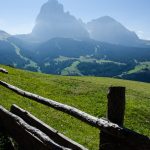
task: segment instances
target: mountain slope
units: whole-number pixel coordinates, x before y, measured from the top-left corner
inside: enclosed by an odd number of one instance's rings
[[[36,20],[36,24],[32,31],[31,35],[30,36],[40,41],[44,41],[48,40],[52,38],[59,37],[69,38],[80,39],[80,40],[83,39],[89,38],[88,32],[87,32],[82,23],[81,23],[73,16],[68,12],[64,12],[63,5],[61,4],[56,0],[48,0],[48,2],[44,4],[41,8],[40,12]]]
[[[31,43],[23,41],[14,37],[9,37],[8,39],[0,42],[0,50],[1,56],[0,63],[13,66],[19,68],[21,68],[33,71],[39,71],[50,74],[75,75],[89,75],[96,76],[115,77],[135,80],[147,82],[150,82],[150,78],[149,78],[147,73],[149,72],[150,68],[145,65],[141,68],[142,74],[141,78],[136,78],[136,74],[132,76],[132,79],[128,73],[131,69],[132,70],[141,63],[145,63],[150,62],[150,48],[130,47],[123,46],[110,44],[92,40],[86,40],[82,41],[76,40],[69,38],[55,38],[42,43]]]
[[[136,46],[141,44],[140,39],[138,37],[135,33],[130,31],[121,24],[114,19],[108,16],[104,16],[87,23],[87,28],[90,34],[90,36],[91,38],[96,40],[105,42],[115,44],[130,46]]]
[[[51,74],[72,75],[80,75],[112,77],[135,80],[147,82],[150,82],[149,71],[150,73],[150,68],[145,65],[136,71],[132,72],[139,66],[143,63],[150,63],[150,41],[140,40],[137,35],[126,28],[116,20],[108,16],[106,16],[99,18],[87,23],[87,26],[69,13],[64,11],[63,5],[58,2],[58,0],[48,0],[41,8],[39,15],[37,17],[35,25],[31,33],[26,35],[18,35],[12,36],[7,33],[3,31],[0,31],[0,63],[3,64],[10,65],[14,67],[35,71]]]
[[[19,35],[15,36],[26,41],[39,42],[44,42],[53,38],[70,38],[79,40],[92,39],[113,44],[129,46],[138,46],[143,47],[147,46],[147,42],[143,40],[140,40],[136,34],[136,33],[129,30],[120,23],[114,19],[108,16],[104,16],[97,19],[91,21],[86,24],[80,20],[78,20],[72,15],[68,12],[65,12],[62,4],[57,1],[59,0],[49,0],[44,4],[43,4],[39,13],[36,19],[35,25],[31,33],[26,35]]]
[[[40,95],[75,107],[95,116],[100,117],[105,117],[106,113],[107,97],[106,99],[107,91],[109,86],[126,86],[126,102],[125,125],[126,127],[134,130],[145,135],[150,136],[149,132],[150,128],[149,124],[150,120],[149,116],[150,112],[150,105],[149,101],[150,95],[150,84],[141,83],[108,78],[84,77],[67,77],[61,76],[47,75],[39,73],[35,73],[16,69],[5,66],[0,65],[0,67],[7,69],[9,73],[8,75],[0,73],[0,79],[16,86],[23,89]],[[96,129],[62,113],[32,101],[26,98],[23,98],[5,88],[0,85],[0,104],[9,109],[12,104],[16,104],[30,112],[37,117],[66,135],[71,138],[87,147],[91,150],[98,150],[99,136],[99,130]]]
[[[4,31],[0,30],[0,40],[4,40],[11,36],[11,35]]]
[[[17,49],[18,51],[17,47],[8,41],[6,40],[0,40],[0,63],[8,65],[11,65],[15,67],[22,68],[26,63],[19,55]]]
[[[120,77],[124,78],[125,76],[121,75],[131,70],[140,63],[148,61],[149,63],[150,59],[150,49],[148,48],[128,47],[116,45],[109,44],[91,40],[85,41],[77,41],[72,39],[56,38],[55,38],[44,43],[35,50],[37,57],[36,56],[37,61],[41,67],[42,72],[50,73],[54,74],[77,75],[90,75],[99,76],[116,77]],[[143,78],[143,80],[139,78],[131,78],[133,79],[141,81],[150,82],[150,78],[145,74],[145,78]],[[65,70],[65,73],[67,69],[68,74],[64,73]],[[147,67],[145,66],[144,65],[143,69]],[[150,68],[146,69],[150,70]],[[127,75],[126,78],[128,79]]]

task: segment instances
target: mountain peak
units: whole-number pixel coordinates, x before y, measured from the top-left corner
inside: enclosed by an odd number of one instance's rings
[[[132,46],[136,45],[135,46],[139,43],[139,39],[137,35],[133,32],[129,30],[120,23],[113,18],[109,16],[104,16],[97,19],[93,20],[92,21],[87,23],[87,28],[90,34],[91,38],[95,39],[96,40],[105,42],[115,44],[130,46],[132,45]]]
[[[41,19],[49,19],[47,18],[51,16],[54,15],[54,12],[56,14],[60,14],[64,12],[64,9],[62,4],[61,4],[56,0],[49,0],[44,4],[42,5],[44,6],[42,6],[39,14],[36,20],[36,22],[41,21]]]
[[[58,0],[48,0],[47,3],[56,4],[57,3],[58,4],[59,3],[60,4]]]
[[[105,21],[117,21],[115,19],[109,16],[101,16],[103,17],[99,17],[98,20]]]
[[[48,2],[57,2],[58,4],[58,0],[48,0]]]
[[[37,40],[41,41],[45,41],[51,39],[51,38],[60,37],[78,39],[85,39],[89,37],[89,35],[88,33],[81,22],[77,20],[74,16],[70,15],[70,13],[69,12],[65,12],[62,4],[59,3],[58,0],[48,0],[41,8],[40,12],[36,20],[36,24],[32,31],[31,36],[37,38]]]
[[[124,26],[115,19],[109,16],[103,16],[101,17],[100,17],[91,21],[91,22],[95,22],[108,25],[109,24],[113,25],[111,24],[117,24],[125,28]]]

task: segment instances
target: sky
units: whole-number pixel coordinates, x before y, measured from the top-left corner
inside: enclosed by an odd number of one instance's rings
[[[112,17],[121,23],[130,30],[136,32],[140,38],[150,40],[150,0],[57,0],[64,5],[65,12],[66,11],[68,11],[77,18],[81,19],[85,22],[92,21],[90,20],[95,19],[104,16],[110,16]],[[40,7],[48,0],[0,0],[0,30],[3,30],[11,34],[21,34],[30,33],[35,23],[35,20],[40,10]]]

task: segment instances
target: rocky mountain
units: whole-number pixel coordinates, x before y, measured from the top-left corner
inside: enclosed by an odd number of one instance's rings
[[[147,82],[150,82],[149,73],[150,75],[150,41],[140,40],[137,35],[126,28],[121,24],[112,18],[107,16],[96,19],[90,22],[86,25],[77,19],[68,12],[64,12],[63,5],[56,0],[48,0],[48,2],[43,5],[37,18],[35,26],[30,34],[13,36],[10,35],[4,31],[0,31],[0,64],[10,65],[11,66],[28,70],[42,72],[50,74],[69,75],[78,75],[82,76],[84,75],[97,76],[114,77],[125,79],[129,79]]]
[[[105,42],[115,44],[130,46],[136,46],[141,44],[141,42],[136,33],[131,31],[126,28],[120,23],[114,19],[108,16],[105,16],[91,21],[87,23],[87,29],[89,32],[91,38],[96,40]]]
[[[61,4],[56,0],[48,0],[48,2],[43,5],[38,16],[37,15],[36,24],[32,31],[31,36],[36,39],[40,41],[45,41],[56,37],[60,37],[77,39],[81,40],[89,38],[89,34],[88,33],[84,27],[84,25],[78,20],[68,12],[65,12],[62,4]]]
[[[18,35],[15,37],[22,39],[26,41],[35,42],[44,42],[50,39],[55,38],[70,38],[79,40],[92,39],[103,42],[120,45],[129,46],[138,46],[143,47],[147,46],[147,42],[144,41],[139,39],[135,32],[133,32],[129,30],[120,23],[114,19],[108,16],[101,17],[97,19],[91,21],[86,24],[80,20],[78,20],[72,15],[68,12],[65,12],[62,4],[59,3],[58,0],[48,0],[41,8],[41,9],[36,19],[35,25],[31,33],[27,35]]]

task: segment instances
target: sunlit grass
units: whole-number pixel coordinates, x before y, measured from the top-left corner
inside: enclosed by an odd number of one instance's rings
[[[9,71],[9,75],[0,73],[0,79],[16,86],[23,89],[33,93],[38,94],[47,98],[53,99],[66,104],[73,106],[86,112],[97,117],[105,117],[106,113],[107,101],[107,95],[108,87],[113,86],[126,86],[126,105],[125,126],[138,132],[145,135],[150,136],[150,84],[146,83],[128,81],[109,78],[89,77],[68,77],[64,76],[48,75],[40,73],[35,73],[27,71],[24,71],[0,65],[0,67],[3,67]],[[1,86],[0,87],[0,105],[4,106],[5,108],[10,109],[11,104],[16,104],[22,108],[25,109],[49,125],[53,127],[72,139],[90,149],[94,150],[98,150],[99,138],[99,130],[92,127],[68,115],[32,101],[26,98],[24,98]]]
[[[137,66],[136,64],[135,68],[127,72],[127,74],[130,74],[139,72],[145,70],[145,69],[150,70],[150,62],[146,61],[148,62],[140,62]]]

